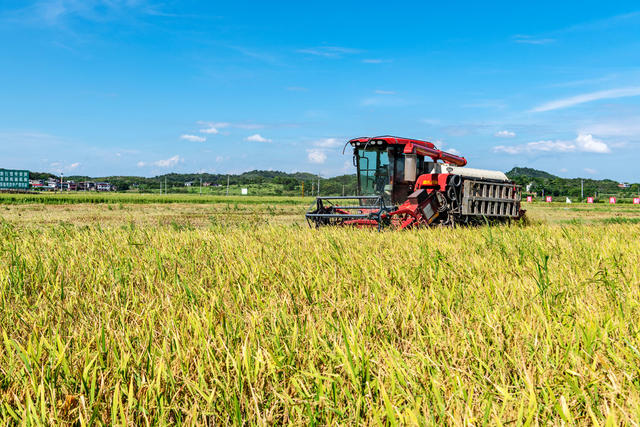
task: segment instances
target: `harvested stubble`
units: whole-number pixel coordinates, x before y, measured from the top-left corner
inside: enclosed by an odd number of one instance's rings
[[[509,227],[381,233],[341,229],[319,230],[280,225],[263,228],[214,226],[204,229],[177,229],[170,227],[19,227],[5,223],[0,228],[0,331],[0,417],[2,424],[25,421],[53,424],[64,422],[127,424],[188,423],[416,423],[552,423],[633,422],[640,417],[640,315],[639,226],[631,224]]]
[[[163,195],[155,194],[75,192],[56,192],[52,193],[44,192],[42,193],[20,194],[0,193],[0,203],[7,205],[41,204],[48,205],[65,205],[88,204],[100,205],[105,204],[162,204],[179,203],[204,204],[239,203],[251,205],[276,204],[281,205],[301,205],[308,206],[314,199],[310,197],[256,196],[225,196],[217,195],[173,194]]]

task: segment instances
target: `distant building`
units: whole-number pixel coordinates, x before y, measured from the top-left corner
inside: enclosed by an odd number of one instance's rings
[[[628,183],[619,183],[618,186],[620,188],[630,188],[630,184]]]
[[[58,179],[54,178],[50,178],[47,180],[46,187],[48,187],[50,189],[56,189],[60,187],[60,182]]]
[[[29,171],[25,170],[20,170],[0,169],[0,189],[12,189],[25,190],[29,189]]]
[[[192,181],[188,181],[184,183],[185,188],[186,187],[189,187],[193,186],[194,182]]]
[[[77,188],[78,191],[95,191],[96,189],[96,183],[91,181],[82,181],[84,182],[79,182]]]
[[[97,182],[96,184],[95,182],[96,190],[99,191],[114,191],[115,189],[115,187],[109,183],[103,182]]]

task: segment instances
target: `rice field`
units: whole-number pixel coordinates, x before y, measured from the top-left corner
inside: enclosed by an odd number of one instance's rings
[[[344,229],[309,230],[301,216],[309,201],[296,202],[271,197],[260,202],[235,200],[129,202],[125,200],[65,204],[3,203],[0,210],[0,424],[156,425],[283,424],[539,425],[544,424],[637,425],[640,418],[640,211],[632,206],[530,205],[528,225],[390,232]]]

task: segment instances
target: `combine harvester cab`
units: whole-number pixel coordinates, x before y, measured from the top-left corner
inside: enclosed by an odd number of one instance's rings
[[[330,197],[318,197],[314,205],[305,215],[310,225],[346,225],[362,227],[389,227],[401,229],[437,225],[451,226],[477,223],[487,221],[507,221],[520,218],[525,214],[520,205],[521,190],[501,172],[463,167],[467,164],[466,158],[438,150],[431,142],[391,136],[354,138],[346,143],[353,147],[353,162],[357,170],[358,194],[354,196]]]

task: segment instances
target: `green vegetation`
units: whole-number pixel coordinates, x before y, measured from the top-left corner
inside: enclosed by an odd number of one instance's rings
[[[511,180],[517,177],[533,178],[546,179],[554,179],[558,177],[547,172],[539,170],[533,168],[523,167],[513,167],[507,174]]]
[[[251,195],[283,195],[287,196],[302,195],[302,185],[306,195],[310,195],[313,188],[316,195],[318,178],[320,180],[321,192],[325,195],[342,194],[343,190],[348,194],[355,194],[357,184],[356,175],[346,175],[329,178],[320,178],[316,175],[301,172],[295,173],[288,173],[276,171],[263,171],[255,170],[236,175],[211,174],[207,173],[197,174],[179,174],[173,173],[150,178],[131,176],[90,177],[86,176],[69,176],[64,179],[79,182],[88,180],[109,182],[117,187],[119,191],[160,192],[160,188],[165,189],[165,182],[169,193],[183,193],[200,192],[200,182],[209,183],[201,190],[207,194],[226,195],[228,181],[230,185],[230,194],[240,194],[240,188],[248,188]],[[31,172],[32,179],[47,179],[55,176],[51,174]],[[184,183],[191,183],[192,187],[187,187]]]
[[[607,215],[603,210],[572,212],[559,206],[531,205],[531,225],[387,232],[352,229],[310,229],[296,221],[275,224],[271,221],[305,209],[293,199],[272,198],[260,205],[245,197],[232,204],[188,203],[197,196],[169,196],[182,202],[141,204],[129,195],[108,195],[120,203],[59,205],[24,204],[4,205],[0,215],[0,311],[0,424],[284,424],[590,424],[632,424],[640,418],[640,293],[638,225],[633,215],[615,207]],[[596,223],[551,225],[554,219],[595,217]]]
[[[618,188],[619,182],[608,179],[600,180],[576,178],[571,179],[558,177],[543,171],[530,168],[520,168],[516,167],[507,173],[507,176],[525,189],[531,183],[530,191],[540,196],[543,192],[546,195],[577,198],[579,199],[581,195],[581,184],[584,184],[584,197],[597,195],[604,196],[614,195],[620,198],[620,202],[630,202],[633,197],[640,195],[640,184],[633,184],[626,188]]]

